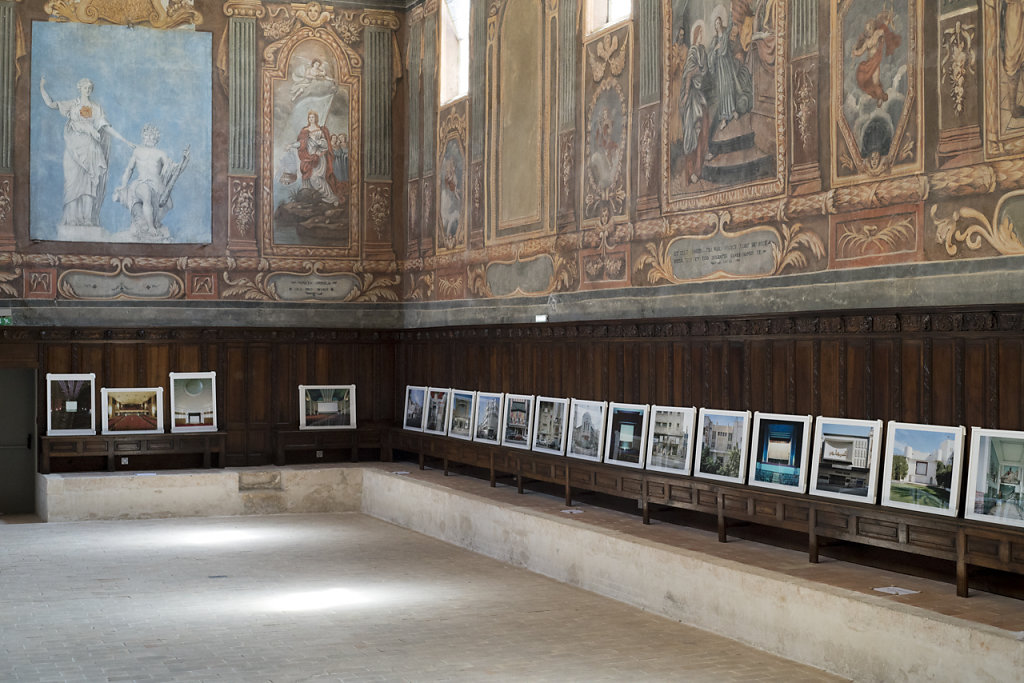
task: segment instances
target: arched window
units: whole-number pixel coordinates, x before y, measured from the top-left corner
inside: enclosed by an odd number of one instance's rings
[[[587,0],[586,33],[593,33],[613,24],[626,20],[631,16],[632,6],[632,0]]]
[[[469,85],[469,46],[470,0],[445,0],[441,3],[440,32],[440,103],[443,105],[467,94]]]

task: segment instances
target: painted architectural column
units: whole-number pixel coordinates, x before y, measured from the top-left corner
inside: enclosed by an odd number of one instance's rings
[[[659,189],[661,109],[660,105],[661,95],[661,3],[657,0],[639,0],[636,22],[638,35],[637,45],[639,68],[639,107],[637,129],[637,167],[638,189],[637,211],[640,218],[660,213]]]
[[[15,246],[13,227],[14,183],[13,169],[14,123],[14,96],[16,76],[17,28],[14,2],[0,2],[0,251],[13,251]]]
[[[820,88],[821,72],[818,40],[819,32],[819,19],[818,4],[816,0],[793,0],[790,6],[790,39],[791,67],[790,71],[792,99],[791,110],[792,150],[790,180],[794,193],[813,192],[821,190],[820,137],[820,121],[826,109],[827,95],[823,95]]]
[[[419,254],[419,238],[422,225],[420,192],[421,182],[422,135],[423,125],[420,110],[421,99],[422,41],[423,24],[422,19],[422,6],[414,7],[410,14],[408,61],[407,139],[407,195],[408,199],[406,245],[406,255],[413,258]]]
[[[394,258],[392,221],[393,213],[393,186],[392,175],[393,137],[392,100],[395,82],[394,64],[395,54],[395,32],[399,27],[399,20],[393,12],[368,12],[363,13],[361,21],[366,27],[364,34],[365,57],[364,138],[363,144],[365,164],[364,205],[366,213],[364,219],[365,233],[363,237],[364,253],[370,257]]]
[[[256,21],[266,13],[261,4],[253,0],[229,0],[223,7],[228,18],[228,54],[229,135],[228,142],[229,166],[228,188],[229,192],[228,249],[234,253],[255,255],[257,251],[256,232],[256,182],[259,134],[258,123],[258,75],[256,33]]]
[[[558,118],[557,213],[559,226],[575,223],[576,187],[577,183],[575,171],[578,161],[575,138],[576,122],[576,101],[579,84],[577,68],[578,53],[577,18],[577,0],[561,0],[558,9],[559,53],[558,90]]]

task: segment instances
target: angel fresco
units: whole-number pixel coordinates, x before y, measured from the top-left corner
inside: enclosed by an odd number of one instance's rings
[[[892,56],[902,39],[889,27],[893,20],[892,11],[883,11],[867,23],[864,31],[851,52],[851,56],[856,58],[867,57],[856,66],[856,80],[859,88],[877,102],[877,106],[881,107],[888,99],[888,95],[882,86],[880,73],[882,58]]]
[[[672,194],[676,196],[711,191],[773,176],[777,169],[775,81],[777,0],[733,0],[729,3],[696,0],[679,4],[673,19],[674,42],[669,46],[667,134]]]

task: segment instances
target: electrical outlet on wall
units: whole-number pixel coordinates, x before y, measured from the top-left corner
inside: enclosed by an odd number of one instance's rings
[[[121,465],[128,465],[129,460],[128,457],[122,457],[120,460]]]
[[[324,454],[324,451],[322,450],[317,450],[315,454],[316,456],[316,458],[323,458]]]

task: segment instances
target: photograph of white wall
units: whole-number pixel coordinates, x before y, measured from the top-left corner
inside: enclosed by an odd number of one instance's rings
[[[427,388],[423,386],[419,386],[407,385],[406,392],[403,422],[403,428],[415,431],[422,431],[424,426],[424,419],[425,413],[424,409],[426,398]]]
[[[676,407],[652,405],[648,423],[648,441],[646,449],[646,469],[677,474],[691,474],[696,409],[692,407]]]
[[[95,435],[94,391],[95,374],[56,374],[48,373],[46,377],[47,393],[47,435]]]
[[[217,431],[216,392],[215,382],[216,372],[181,373],[169,372],[170,382],[171,432],[176,433]]]
[[[473,440],[486,443],[500,444],[500,433],[503,402],[504,395],[500,393],[485,392],[479,391],[476,395],[476,404],[474,412]]]
[[[455,438],[470,440],[473,436],[473,414],[475,398],[475,392],[453,389],[449,414],[448,429],[448,435]]]
[[[444,435],[447,429],[452,390],[448,388],[442,388],[430,387],[427,392],[426,405],[426,415],[424,423],[424,431],[428,433]]]
[[[333,429],[356,429],[356,407],[355,384],[350,385],[299,385],[300,421],[299,426],[301,430]]]
[[[1022,471],[1024,467],[1024,432],[972,428],[964,517],[968,518],[1013,526],[1024,527],[1024,490],[1022,486]]]
[[[566,443],[566,426],[569,400],[565,398],[555,398],[538,396],[535,403],[533,450],[539,452],[557,455],[564,455]]]
[[[890,421],[887,428],[886,451],[882,496],[882,505],[952,516],[957,514],[963,439],[965,431],[963,427],[912,424]]]
[[[603,454],[604,438],[604,427],[607,403],[599,401],[581,400],[575,398],[571,400],[568,439],[566,454],[571,457],[600,462]]]
[[[101,430],[103,434],[131,434],[164,433],[163,410],[163,387],[135,388],[105,388],[101,388],[101,403],[103,414]]]
[[[529,449],[531,444],[531,433],[534,397],[530,395],[506,394],[501,430],[501,441],[502,445],[525,449]]]
[[[812,494],[874,504],[876,500],[879,458],[882,438],[882,421],[818,417],[816,424],[810,481],[810,490]]]
[[[648,405],[617,403],[609,403],[604,454],[604,462],[642,469],[645,463],[646,432],[648,421]]]
[[[805,491],[809,468],[807,467],[810,439],[812,416],[791,415],[755,412],[748,481],[750,485],[802,493]]]
[[[715,410],[701,407],[698,422],[697,451],[694,475],[699,477],[739,483],[743,483],[746,467],[751,413],[747,411]]]

